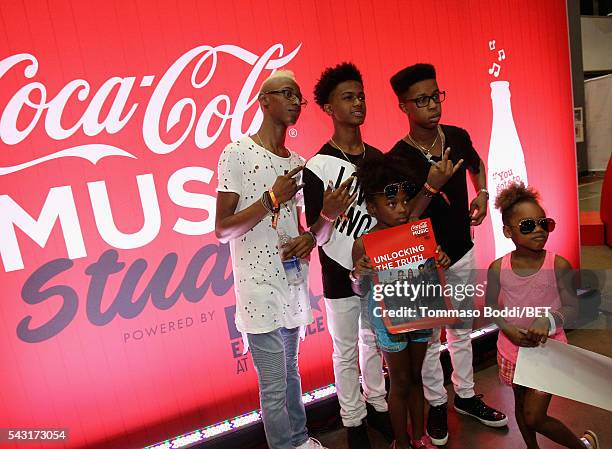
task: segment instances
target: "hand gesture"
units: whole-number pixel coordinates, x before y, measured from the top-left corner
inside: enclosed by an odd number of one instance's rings
[[[348,207],[354,202],[357,196],[357,188],[352,195],[349,195],[349,190],[354,180],[354,176],[351,176],[340,185],[338,189],[333,190],[330,181],[324,193],[322,210],[323,214],[332,219],[336,219],[340,215],[345,212]]]
[[[442,250],[440,246],[438,245],[436,249],[436,265],[441,268],[446,269],[450,266],[451,260],[449,256],[444,252]]]
[[[364,277],[372,275],[376,272],[375,271],[370,259],[365,253],[355,264],[353,272],[355,277],[358,279],[362,279]]]
[[[550,329],[550,322],[548,317],[544,316],[534,320],[527,331],[526,336],[529,340],[536,344],[545,343]]]
[[[476,226],[480,225],[486,216],[487,212],[487,199],[485,195],[479,194],[470,202],[470,211],[471,225]]]
[[[534,347],[539,344],[533,342],[527,338],[527,331],[521,328],[515,326],[509,325],[503,332],[508,338],[511,342],[518,346],[523,347]]]
[[[289,201],[303,185],[298,185],[296,181],[293,177],[301,171],[303,170],[304,166],[298,166],[286,174],[281,176],[278,176],[272,188],[275,196],[280,204]]]
[[[443,153],[441,161],[433,163],[433,161],[429,171],[427,179],[428,184],[435,189],[440,190],[446,183],[459,169],[463,163],[463,159],[459,160],[456,164],[453,164],[452,160],[449,160],[450,148],[447,148]]]
[[[289,259],[294,256],[295,256],[301,259],[307,258],[311,251],[316,246],[316,242],[313,237],[311,233],[304,233],[297,237],[290,240],[287,244],[283,245],[280,249],[281,253],[281,260],[285,260]]]

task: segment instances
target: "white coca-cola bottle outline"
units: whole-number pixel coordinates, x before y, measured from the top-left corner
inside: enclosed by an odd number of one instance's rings
[[[501,214],[495,207],[495,200],[500,191],[514,182],[523,182],[527,187],[528,183],[527,170],[523,150],[513,118],[511,103],[510,83],[506,81],[494,81],[490,83],[491,89],[492,111],[492,126],[488,157],[487,183],[490,194],[489,205],[495,248],[495,257],[498,258],[515,249],[513,242],[504,236]]]

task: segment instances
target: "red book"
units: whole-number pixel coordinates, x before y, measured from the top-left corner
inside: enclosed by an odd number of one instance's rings
[[[453,307],[445,285],[444,271],[436,266],[436,251],[437,245],[430,220],[426,219],[363,235],[363,241],[366,253],[377,270],[377,274],[373,280],[374,298],[376,302],[374,313],[379,313],[389,333],[398,333],[441,326],[454,323],[456,319],[449,312]]]

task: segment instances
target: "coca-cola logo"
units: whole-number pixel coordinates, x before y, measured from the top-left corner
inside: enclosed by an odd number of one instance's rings
[[[0,258],[6,273],[26,269],[20,240],[27,237],[45,248],[52,232],[61,232],[68,258],[54,246],[54,258],[31,272],[21,288],[21,298],[32,310],[17,323],[16,334],[23,342],[38,343],[58,335],[71,324],[79,312],[94,326],[104,326],[118,317],[129,319],[137,318],[148,304],[160,310],[172,308],[177,301],[200,302],[210,290],[216,296],[224,296],[234,283],[228,271],[230,248],[215,241],[204,245],[192,254],[168,252],[162,257],[142,257],[130,262],[119,250],[141,248],[154,242],[162,230],[162,208],[158,197],[165,194],[174,208],[170,232],[199,238],[214,231],[215,199],[212,194],[189,192],[184,186],[189,182],[210,183],[215,171],[201,165],[175,168],[164,183],[167,191],[159,191],[154,181],[155,173],[142,173],[135,177],[143,215],[142,226],[135,232],[124,233],[116,226],[114,210],[105,184],[115,179],[86,182],[90,203],[76,201],[71,185],[51,186],[39,211],[27,211],[9,194],[0,194]],[[0,61],[0,80],[6,82],[5,74],[25,81],[10,95],[0,115],[0,140],[9,147],[26,142],[36,128],[40,128],[53,141],[63,141],[79,133],[93,140],[42,155],[29,148],[22,163],[0,167],[0,176],[16,173],[53,159],[76,157],[95,163],[108,156],[138,158],[129,151],[101,141],[104,137],[118,133],[138,117],[143,117],[140,130],[145,147],[156,155],[169,154],[189,140],[199,149],[207,148],[215,143],[227,125],[231,141],[260,128],[263,116],[258,108],[249,123],[243,123],[247,112],[257,102],[257,81],[290,62],[300,50],[301,44],[285,56],[283,44],[273,44],[260,56],[235,45],[200,46],[188,51],[174,61],[156,83],[154,75],[119,77],[109,77],[94,93],[88,80],[75,79],[67,83],[53,96],[43,82],[35,79],[39,69],[39,60],[29,52],[13,55]],[[235,100],[225,93],[206,92],[209,102],[196,101],[198,91],[211,85],[222,56],[235,58],[251,66]],[[94,257],[85,236],[96,232],[109,247],[84,268],[74,265],[75,258]],[[205,212],[199,221],[181,217],[183,209],[197,209]],[[62,306],[52,317],[48,317],[46,302],[59,300]],[[151,88],[150,95],[142,94],[147,100],[134,101],[136,88]],[[82,216],[92,212],[95,228],[82,226]],[[118,291],[111,290],[109,277],[120,277]],[[195,89],[191,95],[183,96],[185,83]],[[180,257],[188,260],[185,269],[178,269]],[[88,284],[86,291],[73,287],[84,281]],[[125,131],[134,140],[134,126]],[[145,272],[148,266],[157,267],[151,275]],[[40,259],[28,253],[29,261]],[[103,298],[112,299],[112,304],[103,303]],[[147,283],[144,290],[135,287]]]
[[[426,222],[421,222],[411,226],[411,231],[413,235],[414,236],[423,234],[428,232],[428,227]]]
[[[301,44],[288,54],[283,56],[284,48],[280,43],[271,46],[260,56],[236,45],[198,46],[179,57],[159,79],[146,104],[130,101],[130,95],[135,89],[152,87],[155,75],[143,75],[139,83],[136,76],[120,77],[114,76],[105,81],[93,95],[90,83],[83,79],[75,79],[67,83],[53,98],[49,98],[49,91],[43,82],[31,81],[20,87],[7,102],[0,118],[0,140],[7,145],[15,145],[25,141],[36,127],[43,126],[48,137],[57,141],[67,139],[79,131],[92,138],[104,132],[111,134],[119,133],[133,118],[137,110],[143,108],[142,137],[147,148],[158,155],[172,152],[191,137],[196,147],[203,149],[213,145],[229,121],[231,141],[259,129],[263,117],[261,111],[257,111],[245,131],[243,125],[244,114],[257,100],[255,89],[257,81],[264,71],[273,71],[289,63],[299,52]],[[204,105],[197,105],[193,97],[184,97],[170,105],[166,104],[176,82],[185,73],[188,66],[195,63],[194,68],[187,74],[194,89],[204,89],[214,77],[221,55],[230,55],[252,66],[235,101],[222,92]],[[67,148],[11,166],[0,167],[0,176],[16,172],[52,159],[67,157],[81,157],[95,164],[104,157],[116,156],[136,158],[132,153],[112,145],[97,142]],[[24,65],[23,74],[26,80],[35,78],[40,64],[34,55],[27,53],[11,55],[0,62],[0,78]],[[66,107],[75,102],[87,105],[79,118],[68,127],[63,125],[70,121],[65,115]],[[182,131],[175,140],[167,141],[162,137],[162,129],[165,133],[178,126],[182,126]],[[31,117],[25,126],[18,127],[19,115]],[[104,103],[111,103],[110,109],[102,116]],[[212,118],[219,118],[215,122],[215,129],[210,129]],[[188,118],[180,123],[185,110]]]

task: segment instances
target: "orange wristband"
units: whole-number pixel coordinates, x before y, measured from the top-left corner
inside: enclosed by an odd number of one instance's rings
[[[424,184],[424,188],[426,189],[433,194],[436,194],[440,191],[434,188],[426,182]]]
[[[273,207],[275,210],[280,208],[280,205],[272,189],[270,189],[269,192]]]

